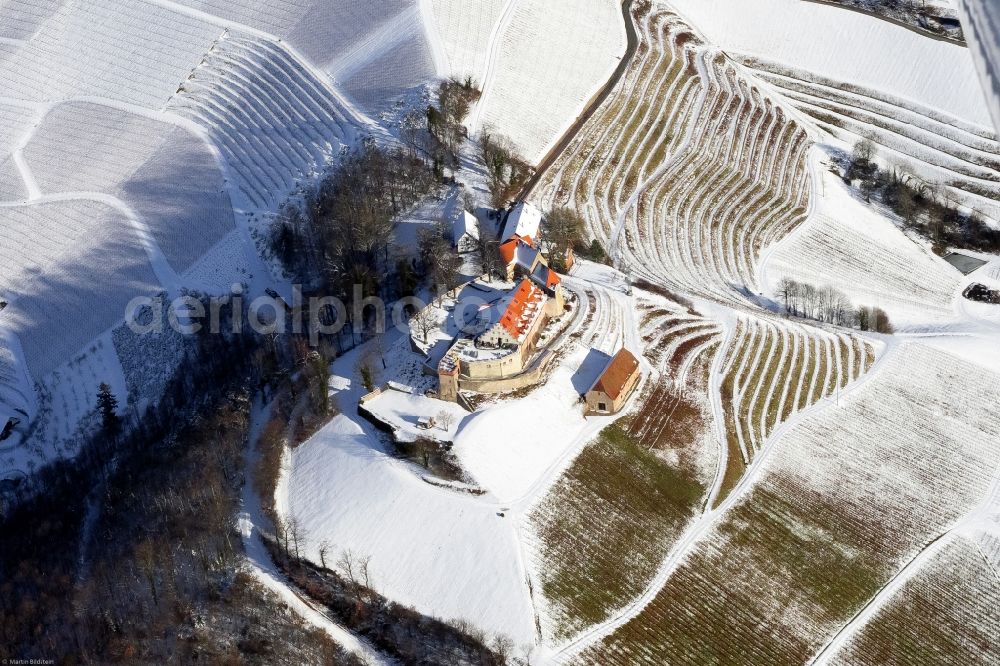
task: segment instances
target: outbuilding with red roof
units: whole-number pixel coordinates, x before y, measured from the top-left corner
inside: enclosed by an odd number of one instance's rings
[[[618,412],[638,385],[641,374],[639,360],[623,346],[611,360],[584,396],[587,406],[587,414],[613,414]]]

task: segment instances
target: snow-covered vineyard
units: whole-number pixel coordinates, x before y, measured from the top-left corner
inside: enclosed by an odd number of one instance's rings
[[[329,258],[336,252],[377,255],[376,291],[401,308],[410,293],[431,302],[404,313],[408,325],[367,336],[365,315],[320,353],[298,338],[293,363],[248,400],[245,474],[238,521],[249,569],[313,626],[372,663],[402,663],[357,609],[350,622],[287,569],[291,533],[298,567],[332,570],[430,628],[415,644],[447,627],[519,665],[992,664],[1000,660],[1000,307],[1000,179],[1000,139],[992,118],[1000,74],[974,57],[1000,53],[1000,16],[972,0],[934,0],[972,25],[968,47],[866,11],[809,0],[0,0],[0,327],[0,492],[57,458],[71,459],[102,418],[97,387],[106,383],[132,421],[166,390],[188,343],[176,330],[142,336],[124,324],[128,304],[137,297],[225,294],[236,284],[290,315],[291,278],[332,287],[364,280]],[[390,214],[344,203],[368,182],[312,197],[321,178],[373,145],[403,147],[392,156],[425,166],[428,186]],[[911,218],[850,173],[861,160],[926,202]],[[361,249],[295,235],[311,223],[347,233],[378,216],[380,237]],[[272,453],[276,488],[255,497],[259,460]],[[459,122],[433,107],[447,94],[465,95]],[[284,530],[284,566],[260,538]],[[974,237],[948,243],[947,223]],[[326,400],[314,424],[305,404]]]
[[[742,301],[745,290],[759,291],[756,278],[758,252],[774,244],[804,220],[810,189],[805,156],[808,146],[806,134],[788,113],[717,51],[700,42],[674,14],[659,9],[639,17],[642,39],[638,56],[611,99],[549,173],[539,196],[547,202],[574,206],[583,216],[590,232],[607,244],[612,255],[635,266],[641,277],[682,291],[731,302]]]
[[[363,136],[378,131],[369,116],[435,74],[417,3],[400,1],[378,8],[355,2],[58,2],[19,0],[3,5],[0,111],[6,130],[0,142],[0,193],[4,215],[0,299],[7,303],[0,326],[16,353],[12,366],[22,421],[38,418],[32,443],[3,453],[3,465],[17,474],[43,462],[70,440],[80,418],[94,407],[93,372],[135,400],[145,397],[131,381],[137,359],[113,330],[122,323],[126,304],[135,296],[176,295],[185,288],[216,294],[241,281],[259,293],[273,279],[258,257],[253,219],[274,210],[286,197]],[[157,358],[170,364],[169,344]]]

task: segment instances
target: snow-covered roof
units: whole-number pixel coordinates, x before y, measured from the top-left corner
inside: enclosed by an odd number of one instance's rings
[[[520,202],[509,213],[500,238],[501,242],[507,241],[515,235],[526,237],[537,238],[542,216],[542,212],[527,202]]]
[[[515,234],[500,244],[499,249],[501,257],[506,265],[509,265],[517,260],[518,251],[521,246],[525,246],[529,248],[533,247],[532,239],[528,237],[523,238],[519,235]]]
[[[540,289],[525,277],[515,290],[506,310],[501,317],[499,323],[510,335],[514,339],[520,343],[541,311],[546,298]]]
[[[532,272],[530,277],[536,284],[546,290],[551,291],[561,282],[561,279],[555,271],[543,263],[539,263]]]
[[[962,22],[965,37],[977,64],[983,83],[984,93],[996,127],[1000,132],[1000,5],[994,0],[961,0]]]
[[[479,226],[477,218],[471,213],[467,211],[463,211],[455,220],[453,224],[453,243],[458,244],[464,237],[468,236],[475,240],[479,240]]]

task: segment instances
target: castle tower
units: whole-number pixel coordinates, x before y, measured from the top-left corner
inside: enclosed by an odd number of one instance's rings
[[[457,402],[459,386],[458,382],[459,372],[459,366],[455,359],[448,354],[439,362],[438,371],[439,384],[438,395],[439,399],[452,402]]]

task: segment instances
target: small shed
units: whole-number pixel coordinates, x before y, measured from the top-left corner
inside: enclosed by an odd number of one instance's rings
[[[617,352],[591,387],[584,396],[587,406],[586,410],[588,414],[613,414],[619,412],[638,384],[641,374],[638,360],[630,351],[623,347]]]
[[[478,248],[480,236],[478,219],[471,213],[467,211],[463,211],[456,219],[453,224],[453,246],[461,253],[472,252]]]

